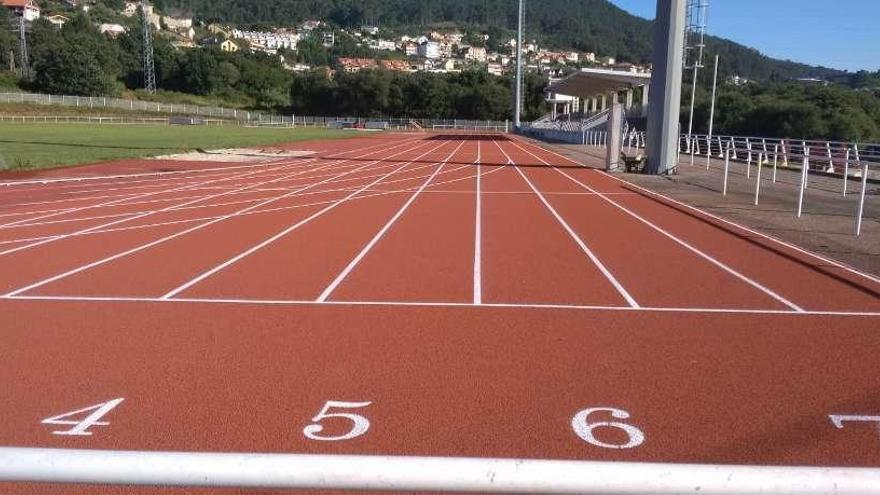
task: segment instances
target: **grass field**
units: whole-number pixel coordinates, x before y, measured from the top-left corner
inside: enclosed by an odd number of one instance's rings
[[[154,156],[196,149],[210,149],[277,144],[305,140],[354,137],[355,133],[317,128],[300,129],[276,128],[250,128],[234,126],[211,127],[193,126],[90,125],[70,124],[63,125],[25,124],[0,124],[0,168],[16,170],[42,168],[97,162],[105,160]]]

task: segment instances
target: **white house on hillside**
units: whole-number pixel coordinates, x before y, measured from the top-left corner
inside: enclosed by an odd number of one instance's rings
[[[39,5],[33,0],[2,0],[2,5],[9,9],[14,16],[22,17],[27,21],[34,21],[40,18],[41,12]]]

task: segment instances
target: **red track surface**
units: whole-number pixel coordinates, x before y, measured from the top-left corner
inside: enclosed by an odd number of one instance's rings
[[[259,166],[141,177],[15,185],[0,189],[0,310],[4,346],[0,347],[1,445],[93,449],[374,454],[829,466],[880,466],[880,445],[875,424],[853,422],[837,429],[828,415],[880,416],[880,282],[574,164],[529,142],[428,135],[383,137],[313,144],[318,156]],[[603,448],[577,437],[570,424],[575,413],[594,406],[622,409],[645,439],[632,449]],[[323,442],[306,439],[302,431],[328,400],[372,403],[355,411],[371,421],[368,432],[349,441]],[[84,436],[52,435],[71,427],[41,424],[43,419],[117,398],[125,399]],[[139,170],[127,162],[66,172],[91,176]],[[3,493],[71,492],[71,488],[0,484]],[[598,443],[626,444],[620,430],[608,428],[596,432]],[[331,419],[322,435],[342,435],[350,423]],[[611,419],[600,411],[592,421]]]

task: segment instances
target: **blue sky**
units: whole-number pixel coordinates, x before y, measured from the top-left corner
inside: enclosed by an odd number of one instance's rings
[[[874,71],[880,70],[880,0],[710,0],[709,33],[756,48],[770,56],[853,71],[863,69]],[[656,11],[656,0],[610,0],[616,5],[638,16],[653,19]]]

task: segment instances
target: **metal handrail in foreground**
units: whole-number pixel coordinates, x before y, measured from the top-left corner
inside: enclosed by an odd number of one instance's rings
[[[76,450],[25,448],[0,448],[0,481],[156,486],[169,487],[224,487],[276,489],[339,489],[354,490],[603,494],[649,494],[656,495],[690,493],[710,495],[824,495],[829,494],[876,495],[880,486],[880,469],[858,468],[709,465],[441,457],[220,453]]]

